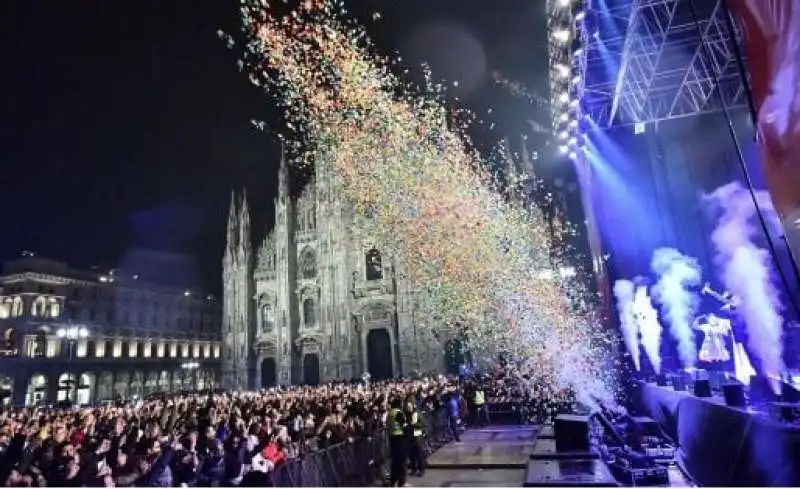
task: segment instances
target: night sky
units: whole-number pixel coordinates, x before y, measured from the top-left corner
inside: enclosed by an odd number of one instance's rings
[[[272,223],[279,148],[273,135],[253,129],[250,119],[265,120],[274,134],[282,127],[272,100],[250,84],[236,66],[238,51],[227,49],[217,36],[217,29],[238,32],[237,2],[222,0],[92,0],[70,1],[6,0],[0,3],[0,53],[4,68],[0,77],[0,203],[4,215],[0,246],[0,259],[16,258],[23,249],[79,266],[131,267],[131,250],[148,249],[179,254],[192,270],[175,279],[184,284],[218,292],[230,190],[246,188],[253,212],[254,230],[259,239]],[[399,50],[409,68],[418,69],[420,61],[430,61],[435,76],[460,81],[453,93],[480,116],[491,107],[495,129],[479,137],[489,142],[506,134],[514,137],[530,128],[525,119],[537,118],[546,124],[545,113],[490,82],[493,70],[546,95],[546,39],[543,0],[427,0],[381,1],[345,1],[386,54]],[[373,5],[381,5],[382,20],[372,21]]]

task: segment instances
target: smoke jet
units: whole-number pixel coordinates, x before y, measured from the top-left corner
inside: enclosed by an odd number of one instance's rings
[[[692,325],[699,301],[697,294],[690,289],[699,285],[702,277],[702,270],[696,259],[685,255],[673,248],[658,248],[653,254],[651,262],[651,269],[658,278],[658,282],[652,289],[653,298],[660,304],[668,322],[671,335],[677,342],[678,352],[681,363],[684,368],[692,368],[695,364],[697,356],[695,335]]]
[[[641,336],[641,344],[651,362],[656,374],[660,374],[661,364],[660,348],[661,344],[662,327],[658,319],[658,315],[648,294],[648,286],[640,284],[636,288],[634,298],[634,311]]]
[[[640,369],[640,358],[639,335],[638,325],[634,311],[634,293],[635,289],[633,281],[621,279],[616,281],[613,287],[613,292],[616,299],[618,312],[623,339],[627,349],[633,360],[634,366],[638,372]]]
[[[733,182],[715,190],[704,198],[718,214],[718,222],[711,236],[716,249],[716,261],[721,270],[722,280],[729,292],[739,298],[738,311],[747,326],[749,348],[760,360],[762,374],[775,378],[783,371],[782,348],[782,325],[781,308],[777,292],[770,281],[769,254],[752,242],[756,231],[752,221],[756,214],[756,208],[748,191],[739,182]],[[767,213],[768,220],[775,223],[776,217],[769,196],[763,191],[758,191],[756,196],[760,208]],[[780,387],[776,382],[773,386],[777,393]]]

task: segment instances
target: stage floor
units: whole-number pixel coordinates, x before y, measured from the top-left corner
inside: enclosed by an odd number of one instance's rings
[[[491,426],[483,429],[468,430],[461,435],[461,443],[449,443],[428,457],[428,469],[423,477],[408,477],[408,484],[413,487],[519,487],[530,486],[608,487],[616,486],[602,463],[596,460],[532,459],[538,439],[550,441],[552,426]],[[687,487],[688,483],[678,469],[670,470],[671,487]]]

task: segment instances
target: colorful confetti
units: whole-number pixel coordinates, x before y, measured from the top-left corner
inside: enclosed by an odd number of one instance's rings
[[[502,191],[464,131],[474,119],[467,111],[452,111],[441,101],[444,87],[429,80],[422,94],[412,89],[392,70],[396,62],[380,55],[362,27],[348,19],[340,1],[304,0],[295,10],[273,7],[265,0],[243,0],[241,10],[247,42],[243,64],[255,85],[266,88],[283,107],[289,133],[284,137],[300,164],[315,164],[319,175],[329,175],[330,181],[355,209],[355,237],[378,247],[394,260],[399,278],[408,280],[419,299],[415,313],[418,322],[433,330],[436,337],[466,336],[472,351],[495,359],[499,353],[516,360],[520,373],[529,377],[538,397],[557,399],[565,392],[577,393],[581,401],[592,404],[596,398],[612,403],[613,372],[605,364],[610,341],[592,310],[591,303],[577,278],[565,278],[559,273],[569,253],[565,247],[553,247],[553,233],[557,243],[565,242],[569,229],[545,218],[538,209],[525,206],[514,188]],[[518,175],[516,182],[524,186],[531,179]],[[221,33],[225,43],[232,44],[234,38]]]

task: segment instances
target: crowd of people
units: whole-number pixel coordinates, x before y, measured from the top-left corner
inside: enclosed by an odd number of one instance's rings
[[[417,476],[424,471],[424,451],[420,443],[423,434],[419,414],[446,409],[457,438],[460,422],[462,397],[458,381],[440,378],[375,383],[331,384],[315,387],[297,387],[245,393],[202,393],[164,396],[144,401],[119,402],[112,405],[77,408],[31,408],[7,410],[0,414],[0,481],[10,487],[58,486],[63,487],[171,487],[258,486],[271,485],[270,472],[291,459],[343,442],[352,442],[386,428],[392,436],[393,484],[404,485],[407,464]],[[401,446],[394,435],[400,435],[404,441]],[[402,419],[395,414],[398,409],[404,412]]]

